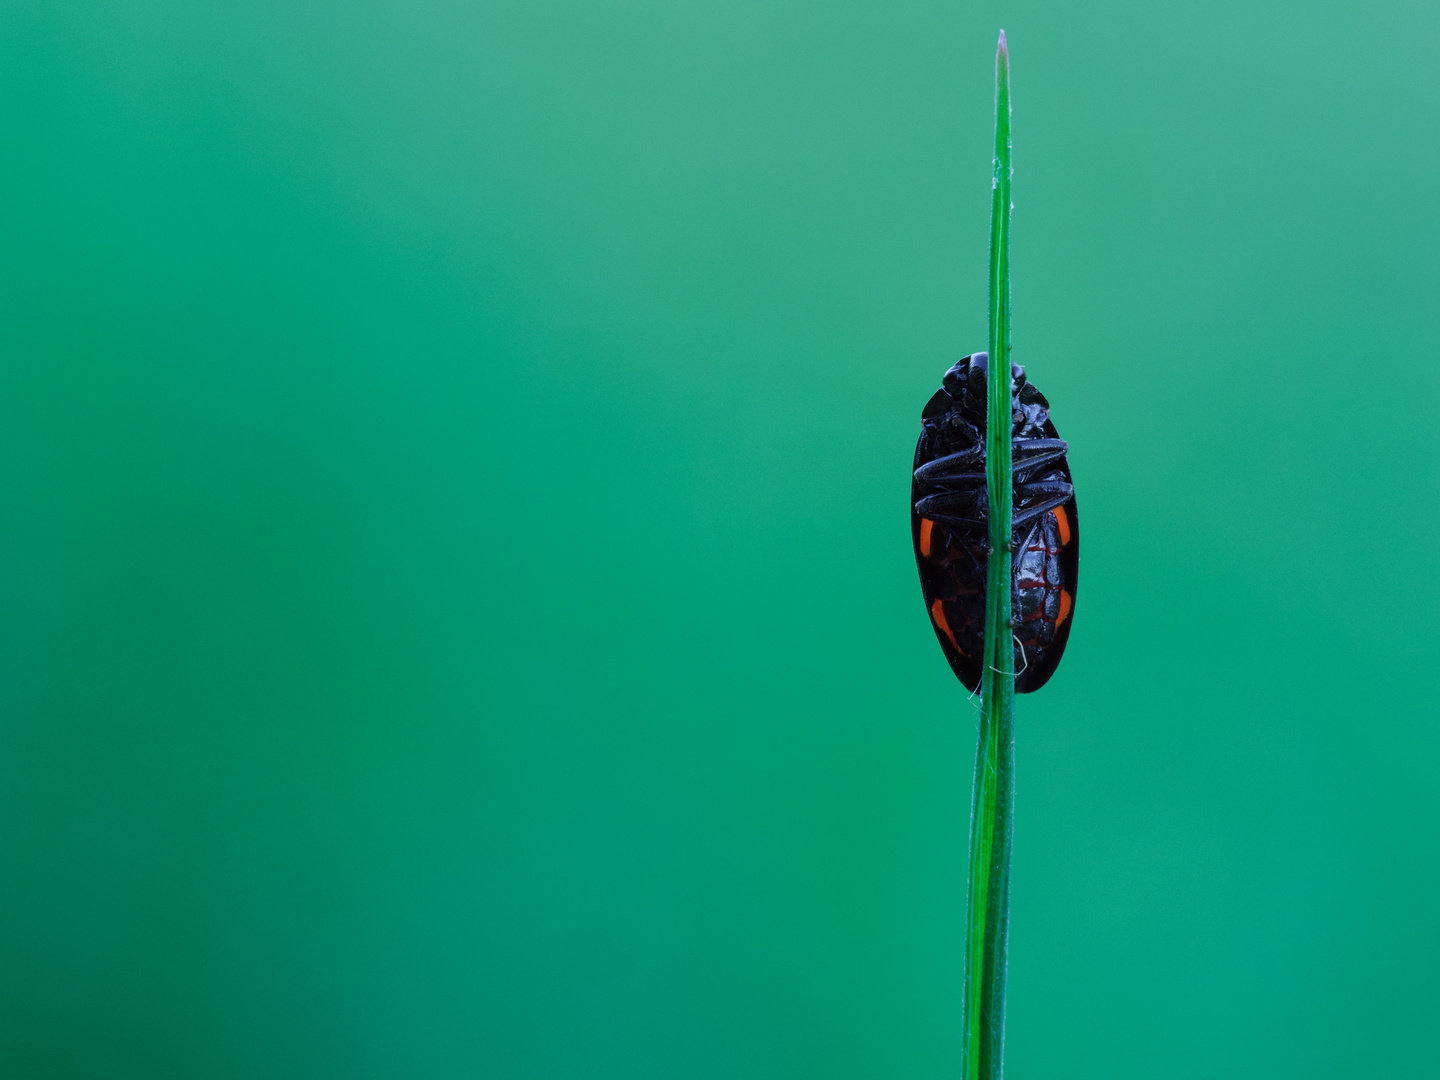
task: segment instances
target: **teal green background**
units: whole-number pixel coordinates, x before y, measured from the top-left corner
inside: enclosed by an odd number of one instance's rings
[[[965,842],[975,710],[942,661],[917,591],[905,508],[918,412],[950,362],[984,344],[994,39],[1004,25],[1013,50],[1015,111],[1014,354],[1050,398],[1079,486],[1084,575],[1067,659],[1045,690],[1020,700],[1008,1056],[1011,1078],[1432,1077],[1440,1002],[1440,721],[1432,692],[1439,638],[1440,10],[1430,3],[1011,4],[55,2],[15,0],[0,18],[0,1075],[7,1077],[949,1078],[958,1072]]]

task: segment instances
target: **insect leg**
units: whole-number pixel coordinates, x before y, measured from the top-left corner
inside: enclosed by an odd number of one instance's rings
[[[952,483],[977,481],[984,482],[985,473],[973,471],[983,457],[983,450],[978,446],[968,450],[938,458],[925,464],[914,471],[914,479],[920,483]]]
[[[1024,439],[1017,438],[1012,440],[1012,452],[1017,453],[1038,453],[1059,450],[1062,454],[1068,450],[1068,443],[1061,439],[1039,438]]]
[[[1012,442],[1013,463],[1012,467],[1014,474],[1030,470],[1038,466],[1063,458],[1068,450],[1068,444],[1058,439],[1017,439]]]
[[[915,509],[921,516],[940,521],[947,521],[984,526],[986,513],[984,489],[955,492],[944,491],[916,500]]]
[[[1015,495],[1017,503],[1037,496],[1064,495],[1068,497],[1073,495],[1073,485],[1067,481],[1059,479],[1049,479],[1017,484],[1015,490]]]
[[[1054,495],[1035,504],[1018,511],[1012,516],[1012,528],[1016,528],[1023,524],[1027,524],[1040,516],[1069,501],[1073,496],[1073,491],[1068,493]]]

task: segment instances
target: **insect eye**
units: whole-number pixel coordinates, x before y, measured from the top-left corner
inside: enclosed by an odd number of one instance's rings
[[[968,387],[970,394],[979,401],[985,401],[985,396],[987,375],[986,364],[977,358],[976,362],[972,363],[969,370]]]
[[[1018,397],[1022,405],[1039,405],[1048,409],[1048,402],[1042,393],[1035,388],[1033,384],[1027,383],[1019,389]]]

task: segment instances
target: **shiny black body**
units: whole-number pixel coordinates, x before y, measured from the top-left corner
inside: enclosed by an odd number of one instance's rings
[[[969,690],[976,690],[981,678],[988,542],[988,501],[985,476],[987,355],[979,352],[960,361],[945,374],[943,385],[922,410],[922,429],[915,453],[911,497],[912,539],[926,607],[941,646],[955,674]],[[1067,450],[1049,417],[1047,400],[1026,378],[1023,369],[1013,364],[1012,429],[1013,482],[1011,603],[1017,693],[1031,692],[1046,683],[1058,664],[1070,633],[1078,575],[1078,519]]]

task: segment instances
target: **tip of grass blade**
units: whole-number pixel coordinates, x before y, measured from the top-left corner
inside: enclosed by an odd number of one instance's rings
[[[1008,61],[1008,47],[1005,33],[1002,28],[999,33],[999,37],[997,51],[997,59],[1003,59]]]

